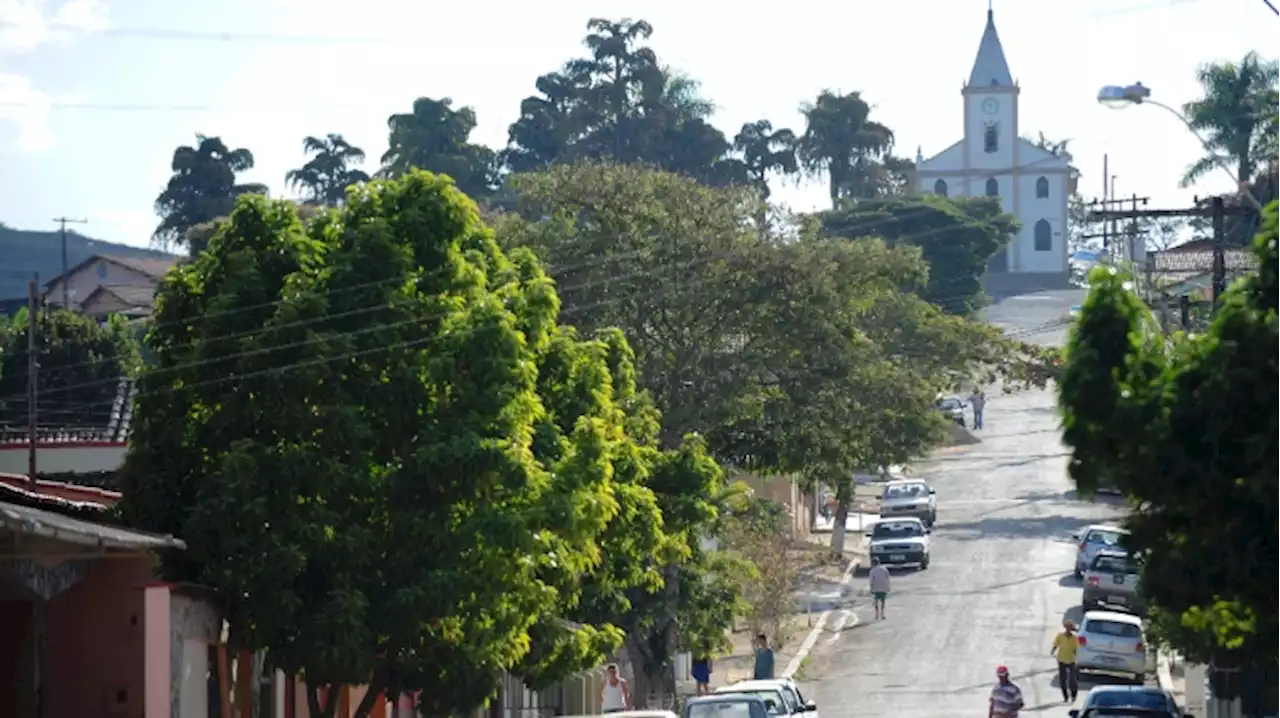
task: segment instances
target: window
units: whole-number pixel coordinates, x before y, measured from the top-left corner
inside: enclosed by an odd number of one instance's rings
[[[994,153],[998,151],[998,123],[991,122],[986,124],[984,136],[984,151],[987,153]]]
[[[1034,245],[1035,251],[1052,251],[1052,233],[1050,224],[1044,218],[1036,222],[1034,229]]]
[[[100,261],[96,268],[96,272],[97,276],[101,279],[106,279],[108,275],[108,268],[105,262]]]
[[[1140,627],[1129,623],[1109,620],[1095,619],[1087,622],[1081,632],[1111,637],[1130,638],[1140,638],[1141,634]]]
[[[1036,180],[1036,198],[1049,198],[1049,182],[1046,177],[1041,176]]]
[[[994,178],[989,178],[986,182],[985,194],[988,196],[993,197],[999,196],[999,182]]]
[[[934,194],[941,196],[948,196],[948,187],[946,182],[939,178],[934,185]]]

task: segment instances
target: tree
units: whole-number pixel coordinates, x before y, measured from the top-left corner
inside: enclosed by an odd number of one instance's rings
[[[791,538],[789,520],[786,507],[774,501],[747,495],[740,497],[723,517],[721,532],[726,549],[742,557],[750,570],[747,574],[742,599],[751,635],[766,634],[776,649],[786,643],[786,621],[795,613],[795,591],[798,574],[795,560],[791,555]]]
[[[303,139],[303,151],[312,156],[301,168],[289,171],[286,176],[288,186],[304,191],[306,200],[317,204],[336,205],[342,202],[347,188],[354,184],[370,180],[370,175],[352,166],[365,161],[365,151],[349,143],[341,134],[330,133],[323,138],[309,136]]]
[[[878,178],[882,169],[879,162],[893,148],[894,136],[889,128],[870,119],[871,107],[857,92],[840,94],[825,89],[814,102],[800,107],[806,119],[806,131],[799,141],[799,157],[801,164],[810,175],[826,175],[833,208],[839,208],[842,197],[858,200],[877,196]]]
[[[468,141],[477,123],[476,113],[469,106],[454,110],[451,98],[434,99],[420,96],[413,104],[411,112],[392,115],[387,119],[390,132],[388,149],[381,159],[384,177],[400,177],[415,168],[448,175],[469,198],[481,199],[491,196],[498,183],[498,157],[492,149]]]
[[[52,309],[37,313],[36,332],[37,394],[40,399],[37,418],[41,426],[61,428],[107,428],[118,396],[120,380],[133,377],[140,367],[140,354],[133,330],[123,318],[113,315],[104,324],[70,311]],[[29,314],[25,308],[0,322],[0,425],[27,426],[29,419],[27,398],[29,354],[28,350]]]
[[[880,237],[891,243],[918,246],[929,268],[927,285],[922,290],[924,297],[948,313],[966,316],[976,312],[986,301],[980,281],[990,258],[1018,232],[1018,220],[1003,212],[997,199],[983,197],[951,199],[930,194],[916,197],[864,201],[818,215],[825,235],[852,238],[868,236]]]
[[[1127,526],[1132,532],[1128,548],[1144,556],[1141,587],[1150,608],[1151,633],[1195,662],[1267,672],[1276,663],[1277,545],[1277,401],[1277,210],[1274,201],[1266,210],[1266,225],[1252,246],[1261,268],[1229,289],[1205,334],[1164,337],[1146,307],[1128,287],[1124,272],[1098,270],[1091,276],[1092,288],[1068,344],[1060,394],[1065,442],[1071,449],[1070,473],[1084,493],[1106,482],[1131,496]],[[1264,706],[1245,706],[1245,715],[1264,716]],[[1274,712],[1274,681],[1263,672],[1255,677],[1271,685]]]
[[[1280,79],[1280,63],[1261,59],[1257,53],[1251,51],[1239,62],[1209,63],[1196,73],[1205,96],[1185,104],[1182,109],[1190,124],[1205,137],[1208,154],[1188,167],[1181,181],[1183,187],[1190,186],[1207,174],[1216,171],[1220,161],[1234,166],[1235,174],[1242,182],[1251,179],[1259,168],[1275,160],[1280,129],[1277,123],[1277,106],[1280,101],[1277,84]]]
[[[745,124],[733,139],[733,148],[740,157],[752,185],[760,192],[762,197],[767,200],[770,195],[768,180],[770,174],[792,175],[798,171],[796,152],[797,138],[791,130],[784,128],[775,130],[769,120],[760,120]]]
[[[186,231],[195,226],[229,214],[237,198],[247,194],[266,194],[267,186],[260,184],[238,184],[236,175],[254,168],[254,158],[250,151],[242,148],[231,150],[218,138],[198,134],[196,146],[181,146],[174,151],[171,167],[173,173],[164,190],[157,198],[155,208],[161,220],[153,235],[153,241],[162,248],[182,246],[186,238]],[[201,249],[188,247],[194,255]]]
[[[701,516],[696,499],[663,505],[658,496],[686,497],[719,474],[694,442],[632,467],[642,450],[627,435],[645,422],[612,387],[613,376],[626,376],[625,345],[578,344],[555,323],[560,300],[534,257],[522,249],[503,254],[471,203],[444,177],[413,170],[399,180],[371,182],[350,193],[344,207],[324,211],[304,229],[291,202],[245,198],[196,261],[180,267],[161,289],[150,342],[158,363],[142,375],[132,443],[122,473],[124,518],[139,527],[184,536],[189,550],[163,557],[166,577],[210,585],[226,597],[233,644],[264,649],[275,668],[305,676],[313,716],[333,716],[337,701],[323,701],[322,689],[355,683],[370,686],[355,715],[367,717],[377,694],[418,691],[426,714],[451,715],[473,710],[494,692],[503,671],[522,666],[535,636],[568,634],[569,662],[589,663],[620,637],[609,624],[576,626],[559,619],[584,604],[583,576],[599,575],[605,559],[632,567],[628,579],[648,579],[644,556],[628,552],[631,544],[648,549],[654,532],[697,526],[678,512]],[[624,507],[629,528],[608,533]],[[567,359],[572,364],[553,377],[553,365]],[[693,463],[703,484],[683,472]]]

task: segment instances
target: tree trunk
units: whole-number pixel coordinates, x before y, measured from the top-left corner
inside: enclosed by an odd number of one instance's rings
[[[630,659],[632,668],[632,679],[629,684],[633,705],[630,707],[638,710],[648,708],[647,701],[648,697],[652,691],[652,681],[646,667],[648,660],[647,652],[636,642],[629,638],[625,645],[625,649]]]
[[[843,556],[845,546],[847,522],[850,507],[854,497],[853,481],[851,477],[844,477],[836,485],[836,496],[837,502],[832,533],[831,546],[833,554]]]
[[[319,685],[308,683],[307,688],[309,715],[313,718],[334,718],[341,700],[341,685],[325,684]],[[321,692],[326,693],[325,700],[321,700]]]
[[[366,687],[366,691],[360,702],[356,707],[354,712],[352,718],[369,718],[376,704],[379,697],[385,689],[384,682],[376,675]]]

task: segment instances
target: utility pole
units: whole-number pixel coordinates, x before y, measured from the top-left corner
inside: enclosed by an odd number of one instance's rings
[[[87,219],[74,219],[65,217],[56,218],[52,221],[59,223],[60,228],[61,252],[62,306],[64,310],[70,310],[69,297],[69,287],[67,281],[67,273],[69,269],[68,262],[67,233],[67,224],[88,224]]]
[[[1094,200],[1087,205],[1090,210],[1089,219],[1098,220],[1111,209],[1123,209],[1126,203],[1131,203],[1131,211],[1137,211],[1140,205],[1145,208],[1151,198],[1134,195],[1130,198],[1118,200],[1106,198],[1104,191],[1104,199]],[[1111,240],[1115,233],[1109,226],[1115,219],[1110,217],[1109,220],[1102,220],[1102,232],[1079,235],[1080,240],[1102,239],[1104,243],[1104,252],[1111,249]],[[1136,218],[1128,217],[1134,220],[1134,227],[1136,227]],[[1133,252],[1124,252],[1130,256]]]
[[[37,278],[29,280],[28,291],[28,340],[27,345],[28,395],[28,480],[33,486],[37,480],[37,442],[38,438],[37,397],[38,361],[36,352],[37,346],[37,332],[38,328],[37,313],[39,297]]]
[[[1212,271],[1213,305],[1216,311],[1226,287],[1225,256],[1225,204],[1222,196],[1215,196],[1212,201],[1213,261]]]

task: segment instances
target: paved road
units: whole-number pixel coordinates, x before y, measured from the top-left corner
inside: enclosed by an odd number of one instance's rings
[[[933,535],[932,564],[927,571],[909,571],[895,576],[886,621],[873,622],[864,579],[857,579],[853,609],[860,619],[855,627],[821,637],[802,675],[824,718],[934,718],[984,715],[996,665],[1007,664],[1025,693],[1029,715],[1066,716],[1056,681],[1056,665],[1046,652],[1065,615],[1079,619],[1080,585],[1069,576],[1075,549],[1070,534],[1084,525],[1116,516],[1119,507],[1108,501],[1088,502],[1077,499],[1065,471],[1066,457],[1059,440],[1058,417],[1051,392],[991,397],[981,443],[915,467],[914,471],[929,477],[939,492],[939,520]],[[1021,334],[1064,316],[1069,307],[1082,301],[1082,291],[1049,293],[1010,300],[990,310],[989,319]],[[1057,328],[1025,339],[1055,345],[1065,340],[1065,329]]]

